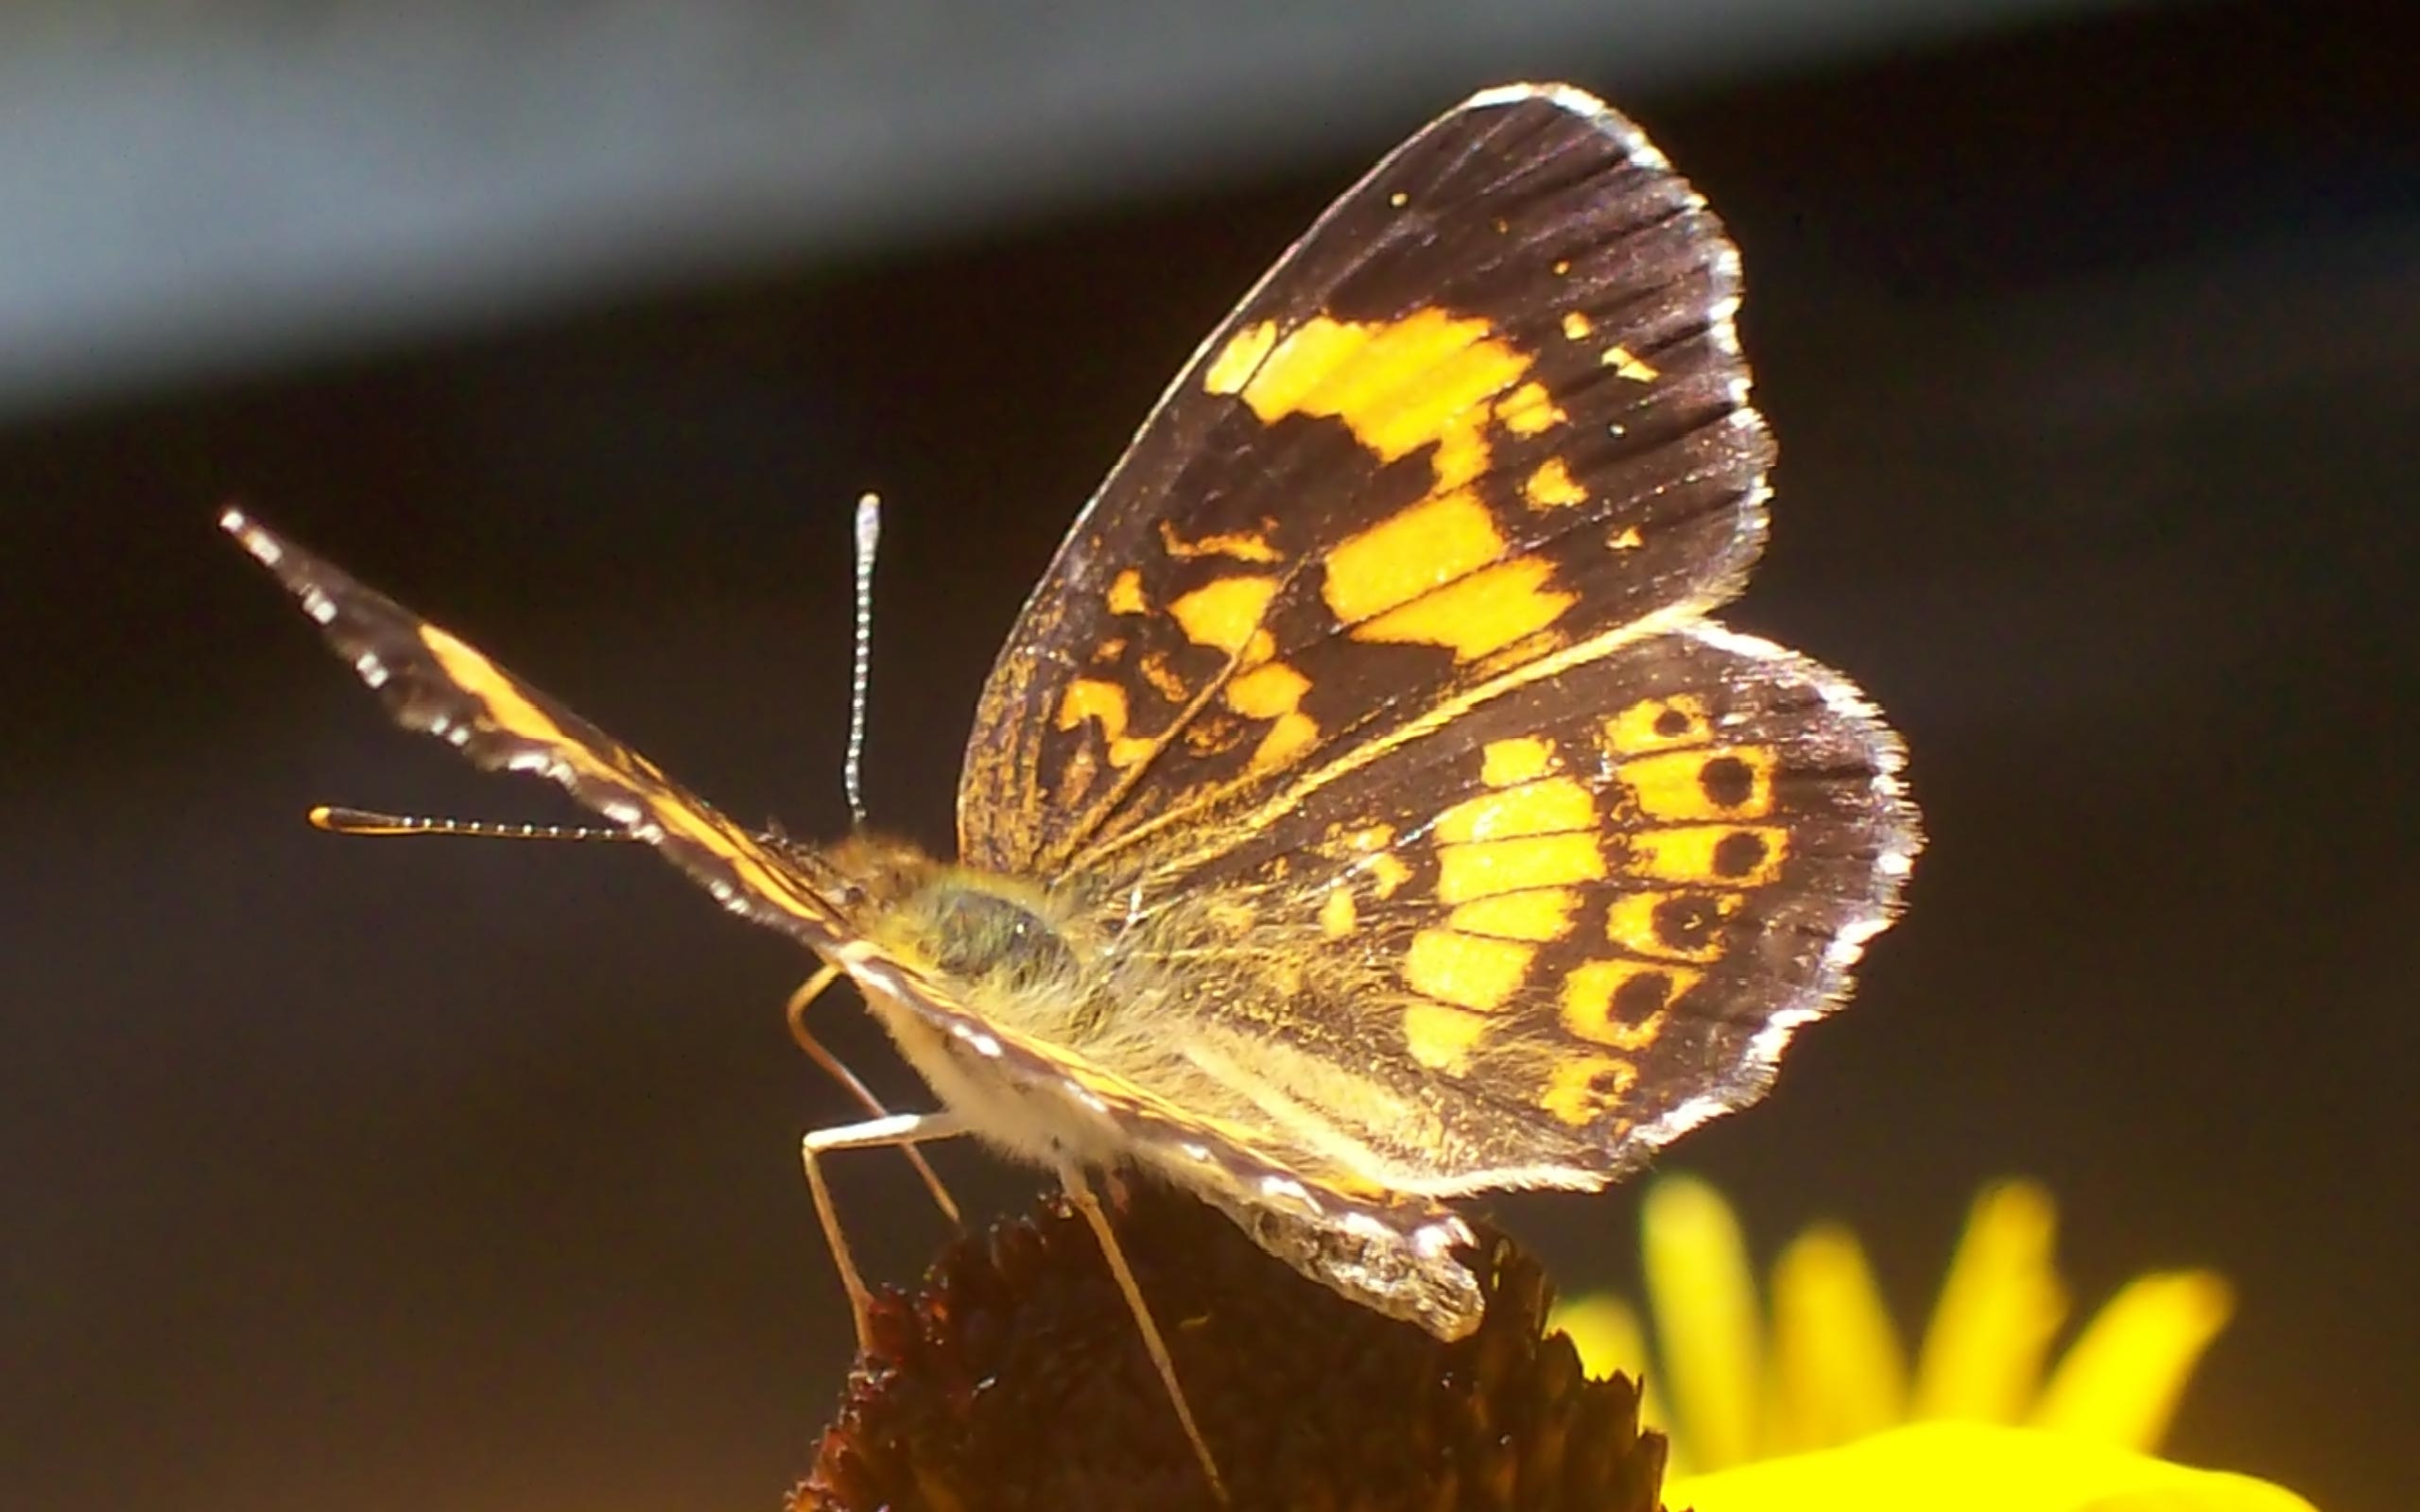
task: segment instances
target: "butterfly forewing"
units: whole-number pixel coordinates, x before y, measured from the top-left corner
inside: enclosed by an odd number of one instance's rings
[[[1747,375],[1732,335],[1737,260],[1713,215],[1627,121],[1574,92],[1521,90],[1481,95],[1414,136],[1340,199],[1263,281],[1181,374],[1069,536],[1009,643],[978,709],[960,792],[961,850],[972,864],[1048,873],[1140,828],[1179,819],[1353,752],[1514,667],[1661,615],[1704,608],[1731,593],[1759,546],[1768,439],[1746,402]]]
[[[538,691],[459,639],[235,510],[228,510],[219,523],[295,595],[335,648],[384,699],[399,724],[447,739],[482,768],[528,772],[557,782],[584,805],[654,845],[733,911],[823,949],[842,936],[841,921],[791,858],[763,843],[668,778],[651,762]]]

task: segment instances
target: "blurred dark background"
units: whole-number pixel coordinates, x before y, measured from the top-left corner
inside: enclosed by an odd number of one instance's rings
[[[1306,7],[1282,25],[1211,8],[962,19],[945,8],[427,8],[406,23],[346,6],[30,8],[0,53],[0,1502],[32,1509],[772,1506],[838,1394],[849,1328],[795,1165],[796,1134],[850,1111],[786,1044],[776,1008],[804,964],[635,850],[330,840],[299,821],[321,799],[481,816],[569,817],[550,788],[481,777],[383,715],[210,521],[231,495],[482,644],[742,815],[837,830],[848,646],[846,514],[862,488],[888,495],[869,791],[882,820],[944,843],[959,745],[985,666],[1058,535],[1176,364],[1328,197],[1432,112],[1501,77],[1568,77],[1632,111],[1732,224],[1751,272],[1744,332],[1784,453],[1772,549],[1735,620],[1852,671],[1907,734],[1933,843],[1853,1012],[1805,1036],[1774,1097],[1675,1152],[1738,1197],[1761,1247],[1824,1213],[1858,1224],[1907,1322],[1919,1320],[1973,1185],[2025,1171],[2056,1189],[2080,1303],[2145,1267],[2206,1263],[2236,1280],[2242,1308],[2189,1397],[2171,1452],[2286,1480],[2335,1512],[2405,1502],[2416,1327],[2413,747],[2420,550],[2420,31],[2403,4],[1917,5]],[[1495,1204],[1576,1288],[1630,1275],[1634,1194]],[[872,1273],[910,1278],[942,1234],[901,1163],[848,1158],[838,1190]],[[823,1013],[834,1043],[903,1105],[925,1094],[838,998]],[[982,1212],[1016,1206],[1034,1180],[954,1148],[940,1162]]]

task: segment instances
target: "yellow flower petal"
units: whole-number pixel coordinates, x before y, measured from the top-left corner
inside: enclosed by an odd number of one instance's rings
[[[1771,1453],[1828,1447],[1876,1433],[1903,1419],[1906,1411],[1907,1371],[1904,1350],[1861,1248],[1853,1233],[1841,1225],[1823,1225],[1806,1230],[1777,1260],[1772,1273],[1772,1347],[1777,1400],[1766,1449]]]
[[[2065,1435],[1983,1424],[1941,1422],[1898,1429],[1833,1450],[1772,1460],[1666,1485],[1665,1504],[1703,1512],[2315,1512],[2309,1503],[2282,1488],[2246,1477],[2202,1471]]]
[[[1691,1178],[1669,1177],[1650,1190],[1643,1200],[1641,1221],[1645,1276],[1657,1325],[1659,1350],[1679,1424],[1700,1467],[1717,1469],[1740,1462],[1755,1452],[1762,1393],[1760,1332],[1755,1285],[1736,1217],[1724,1199],[1709,1185]]]
[[[2224,1280],[2206,1270],[2146,1276],[2133,1281],[2099,1312],[2058,1366],[2031,1418],[2034,1424],[2124,1448],[2150,1451],[2163,1435],[2196,1363],[2232,1314],[2232,1294]]]
[[[1595,1294],[1559,1303],[1550,1314],[1549,1327],[1568,1333],[1589,1376],[1600,1379],[1617,1370],[1641,1384],[1641,1422],[1668,1435],[1667,1477],[1691,1473],[1693,1467],[1662,1394],[1661,1373],[1651,1367],[1643,1325],[1633,1306],[1609,1294]]]
[[[1953,1418],[2002,1422],[2019,1421],[2038,1383],[2043,1358],[2066,1311],[2066,1302],[2049,1260],[2056,1215],[2048,1194],[2032,1183],[2013,1181],[1993,1186],[1979,1195],[1940,1296],[1919,1356],[1913,1408],[1917,1418]]]
[[[1558,1302],[1549,1316],[1548,1327],[1570,1335],[1584,1366],[1592,1377],[1601,1377],[1616,1369],[1636,1378],[1647,1372],[1647,1354],[1644,1331],[1634,1309],[1619,1298],[1607,1294],[1596,1294]]]

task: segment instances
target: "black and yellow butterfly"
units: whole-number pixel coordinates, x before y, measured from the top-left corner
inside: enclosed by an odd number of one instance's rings
[[[1419,131],[1339,200],[1253,289],[1181,372],[1073,528],[1010,635],[977,707],[961,779],[956,864],[871,833],[815,847],[749,832],[467,644],[233,512],[224,524],[279,576],[405,725],[446,737],[479,765],[543,774],[681,866],[735,912],[789,934],[856,983],[944,1108],[824,1137],[821,1148],[971,1133],[1081,1185],[1086,1169],[1136,1167],[1221,1208],[1270,1252],[1353,1299],[1452,1338],[1475,1327],[1481,1302],[1449,1199],[1499,1188],[1599,1188],[1691,1126],[1760,1094],[1791,1032],[1842,996],[1861,946],[1886,924],[1918,841],[1893,737],[1844,678],[1706,616],[1739,589],[1764,539],[1770,442],[1734,335],[1739,263],[1715,216],[1628,120],[1566,86],[1487,90]]]

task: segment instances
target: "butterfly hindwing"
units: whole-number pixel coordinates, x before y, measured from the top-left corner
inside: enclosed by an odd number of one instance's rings
[[[1184,370],[1074,528],[1011,636],[979,707],[960,791],[961,850],[974,865],[1048,873],[1139,827],[1188,815],[1357,747],[1509,669],[1657,615],[1699,610],[1733,593],[1762,540],[1762,477],[1771,455],[1732,332],[1737,259],[1711,213],[1626,120],[1573,91],[1515,89],[1479,95],[1414,136],[1347,194],[1291,249]]]
[[[1226,1080],[1272,1082],[1272,1095],[1310,1109],[1391,1189],[1442,1194],[1508,1185],[1599,1185],[1690,1125],[1759,1095],[1790,1032],[1841,997],[1862,943],[1886,923],[1918,839],[1897,780],[1899,746],[1848,683],[1810,662],[1711,623],[1700,623],[1526,681],[1253,816],[1225,849],[1170,847],[1129,885],[1143,906],[1198,907],[1237,958],[1233,970],[1204,971],[1184,1054],[1216,1059]],[[1250,961],[1305,963],[1282,998]],[[1351,1068],[1308,1091],[1301,1066]]]

